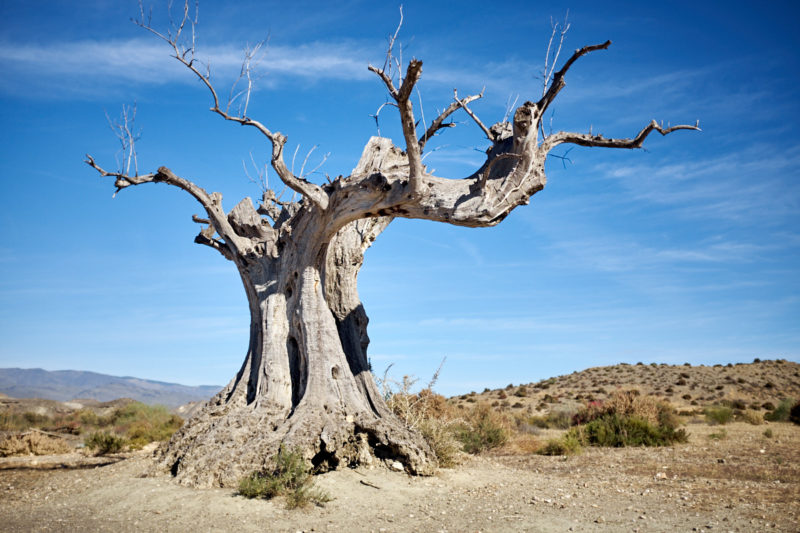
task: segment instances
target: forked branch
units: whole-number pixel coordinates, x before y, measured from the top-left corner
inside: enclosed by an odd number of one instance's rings
[[[454,90],[454,99],[459,105],[476,123],[484,133],[489,140],[494,143],[496,141],[496,137],[482,122],[467,105],[466,99],[459,99],[458,95],[457,90]],[[483,95],[483,90],[480,94]]]
[[[470,95],[459,100],[456,98],[454,102],[449,105],[441,114],[432,121],[430,126],[426,131],[419,139],[420,148],[423,149],[428,140],[435,136],[439,129],[454,127],[456,123],[450,122],[443,122],[456,111],[470,103],[483,97],[483,91],[476,95]]]
[[[562,68],[553,75],[552,81],[544,94],[537,104],[540,110],[540,114],[543,115],[545,110],[547,109],[557,95],[563,88],[566,84],[564,77],[566,73],[575,61],[581,57],[591,52],[598,50],[606,50],[611,44],[611,40],[605,42],[600,44],[586,46],[575,51]]]

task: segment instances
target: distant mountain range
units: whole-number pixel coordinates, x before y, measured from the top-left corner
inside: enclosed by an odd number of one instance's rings
[[[129,398],[149,404],[160,404],[170,407],[176,407],[190,402],[205,401],[221,390],[223,386],[190,386],[129,377],[119,377],[85,371],[64,370],[60,371],[48,371],[41,369],[0,368],[0,393],[16,398],[40,398],[61,401],[76,399],[93,399],[103,402],[121,398]]]

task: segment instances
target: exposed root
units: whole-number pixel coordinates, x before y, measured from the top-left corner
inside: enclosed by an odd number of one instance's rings
[[[159,472],[170,471],[180,484],[198,487],[236,487],[242,478],[254,471],[268,467],[281,446],[300,450],[318,473],[346,466],[375,466],[399,461],[410,475],[432,475],[437,467],[435,455],[421,436],[405,427],[396,418],[378,418],[370,413],[355,417],[340,412],[328,413],[321,409],[305,409],[289,417],[254,404],[240,406],[216,405],[212,401],[196,416],[188,421],[174,436],[162,453],[157,466]]]

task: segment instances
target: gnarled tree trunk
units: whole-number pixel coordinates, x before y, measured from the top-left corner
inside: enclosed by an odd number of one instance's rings
[[[251,317],[249,349],[244,364],[234,379],[175,434],[159,462],[182,482],[198,486],[230,486],[251,472],[264,467],[281,446],[301,449],[314,466],[323,470],[343,464],[369,464],[378,459],[399,460],[411,474],[431,474],[437,463],[427,443],[416,433],[407,429],[389,410],[371,374],[367,354],[367,317],[357,292],[357,277],[365,251],[391,221],[391,217],[364,218],[350,223],[330,237],[323,222],[314,211],[301,209],[294,214],[291,234],[266,244],[261,253],[236,262],[247,294]],[[249,201],[236,207],[228,219],[238,232],[258,239],[257,215]],[[382,164],[382,159],[359,164]]]

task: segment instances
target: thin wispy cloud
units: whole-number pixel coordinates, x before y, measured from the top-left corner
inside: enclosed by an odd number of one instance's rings
[[[137,84],[160,85],[171,83],[195,83],[195,79],[170,56],[171,51],[167,45],[154,39],[136,38],[127,40],[89,41],[43,44],[0,43],[0,62],[5,74],[1,87],[9,93],[33,89],[41,92],[48,87],[52,97],[74,96],[80,94],[95,95],[104,88],[133,83]],[[269,45],[258,63],[260,87],[269,87],[289,77],[318,80],[365,80],[374,77],[366,68],[371,50],[351,43],[317,42],[296,46]],[[241,47],[229,44],[198,48],[197,58],[210,67],[214,79],[233,80],[239,73],[244,55]]]
[[[735,221],[763,223],[797,213],[800,206],[800,191],[796,182],[786,180],[787,176],[800,175],[800,144],[783,151],[776,151],[774,147],[763,145],[753,145],[743,150],[689,162],[656,165],[598,166],[598,170],[608,178],[617,180],[633,194],[633,199],[672,207],[681,215],[688,218],[705,218],[712,217]]]

